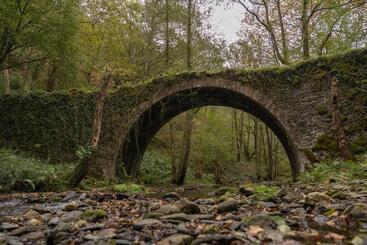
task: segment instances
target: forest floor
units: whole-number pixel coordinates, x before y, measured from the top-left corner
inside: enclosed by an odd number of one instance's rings
[[[243,186],[239,189],[227,188],[218,188],[214,191],[192,187],[184,189],[175,189],[176,193],[167,188],[163,194],[140,194],[128,195],[124,193],[89,191],[72,191],[61,193],[44,193],[10,194],[0,196],[0,244],[147,244],[312,244],[329,243],[334,244],[367,244],[367,180],[357,180],[342,182],[332,180],[327,183],[317,184],[293,183],[279,188],[274,195],[264,188],[265,199],[260,200],[254,192],[253,186]]]

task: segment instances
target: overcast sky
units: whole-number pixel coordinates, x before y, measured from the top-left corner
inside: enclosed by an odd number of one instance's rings
[[[210,20],[213,26],[213,28],[216,32],[221,34],[227,42],[228,44],[237,40],[238,38],[237,32],[240,30],[241,24],[241,13],[243,13],[243,9],[238,5],[234,5],[232,6],[226,6],[228,7],[220,6],[214,6]]]

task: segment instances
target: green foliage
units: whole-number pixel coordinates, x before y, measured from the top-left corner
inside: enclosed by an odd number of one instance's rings
[[[30,181],[34,184],[36,191],[59,191],[67,189],[67,178],[73,169],[74,165],[68,164],[69,165],[64,164],[54,165],[32,158],[17,154],[13,151],[4,149],[0,149],[0,192],[8,192],[13,190],[15,184],[20,181]]]
[[[105,178],[93,178],[88,176],[88,177],[82,180],[78,187],[83,190],[103,189],[107,190],[110,189],[110,188],[113,183],[109,179]]]
[[[367,161],[357,163],[353,162],[333,161],[335,162],[323,162],[315,164],[312,170],[303,174],[300,178],[300,180],[306,183],[314,183],[327,182],[331,179],[342,181],[345,180],[359,179],[363,179],[367,178]]]
[[[157,150],[148,150],[144,155],[143,160],[141,166],[140,175],[139,179],[146,184],[160,184],[169,181],[171,176],[171,171],[170,160],[168,156],[161,152]]]
[[[81,146],[79,146],[78,150],[76,152],[76,156],[81,160],[88,156],[92,153],[90,145],[86,145],[85,147]]]
[[[279,191],[279,187],[273,186],[260,185],[256,185],[254,191],[254,196],[257,200],[264,201],[270,201],[276,197],[278,195]]]
[[[134,194],[143,193],[147,190],[146,189],[144,186],[133,183],[126,183],[124,184],[118,184],[113,187],[113,190],[117,192],[121,192],[129,194]]]

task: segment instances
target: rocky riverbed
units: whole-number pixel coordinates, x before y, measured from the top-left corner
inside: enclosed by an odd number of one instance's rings
[[[367,181],[356,181],[347,184],[333,183],[317,185],[294,184],[281,188],[277,195],[266,201],[256,199],[251,188],[243,187],[238,190],[219,188],[213,196],[188,199],[174,192],[165,193],[161,198],[151,197],[142,194],[130,195],[123,193],[99,192],[84,192],[13,194],[0,196],[0,244],[168,244],[318,244],[322,243],[335,244],[367,244]]]

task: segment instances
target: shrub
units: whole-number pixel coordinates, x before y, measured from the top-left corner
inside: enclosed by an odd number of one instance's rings
[[[127,183],[123,184],[118,184],[113,187],[113,190],[117,192],[121,192],[131,194],[143,193],[146,190],[145,187],[137,184],[131,183]]]
[[[316,164],[314,168],[310,171],[303,174],[300,178],[301,181],[308,183],[312,183],[327,182],[331,179],[335,179],[341,181],[345,180],[360,179],[367,179],[367,160],[357,163],[349,161],[347,162],[341,161],[327,162],[323,162]]]
[[[140,179],[143,183],[148,184],[161,184],[169,181],[171,174],[171,168],[170,161],[169,157],[156,150],[146,151],[141,166],[140,175]]]
[[[62,164],[54,165],[43,162],[37,159],[28,157],[18,154],[13,151],[4,149],[0,149],[0,192],[23,191],[19,186],[23,185],[18,183],[27,183],[33,184],[36,191],[48,191],[65,190],[67,187],[67,177],[72,170],[74,166],[69,164],[69,165]]]

